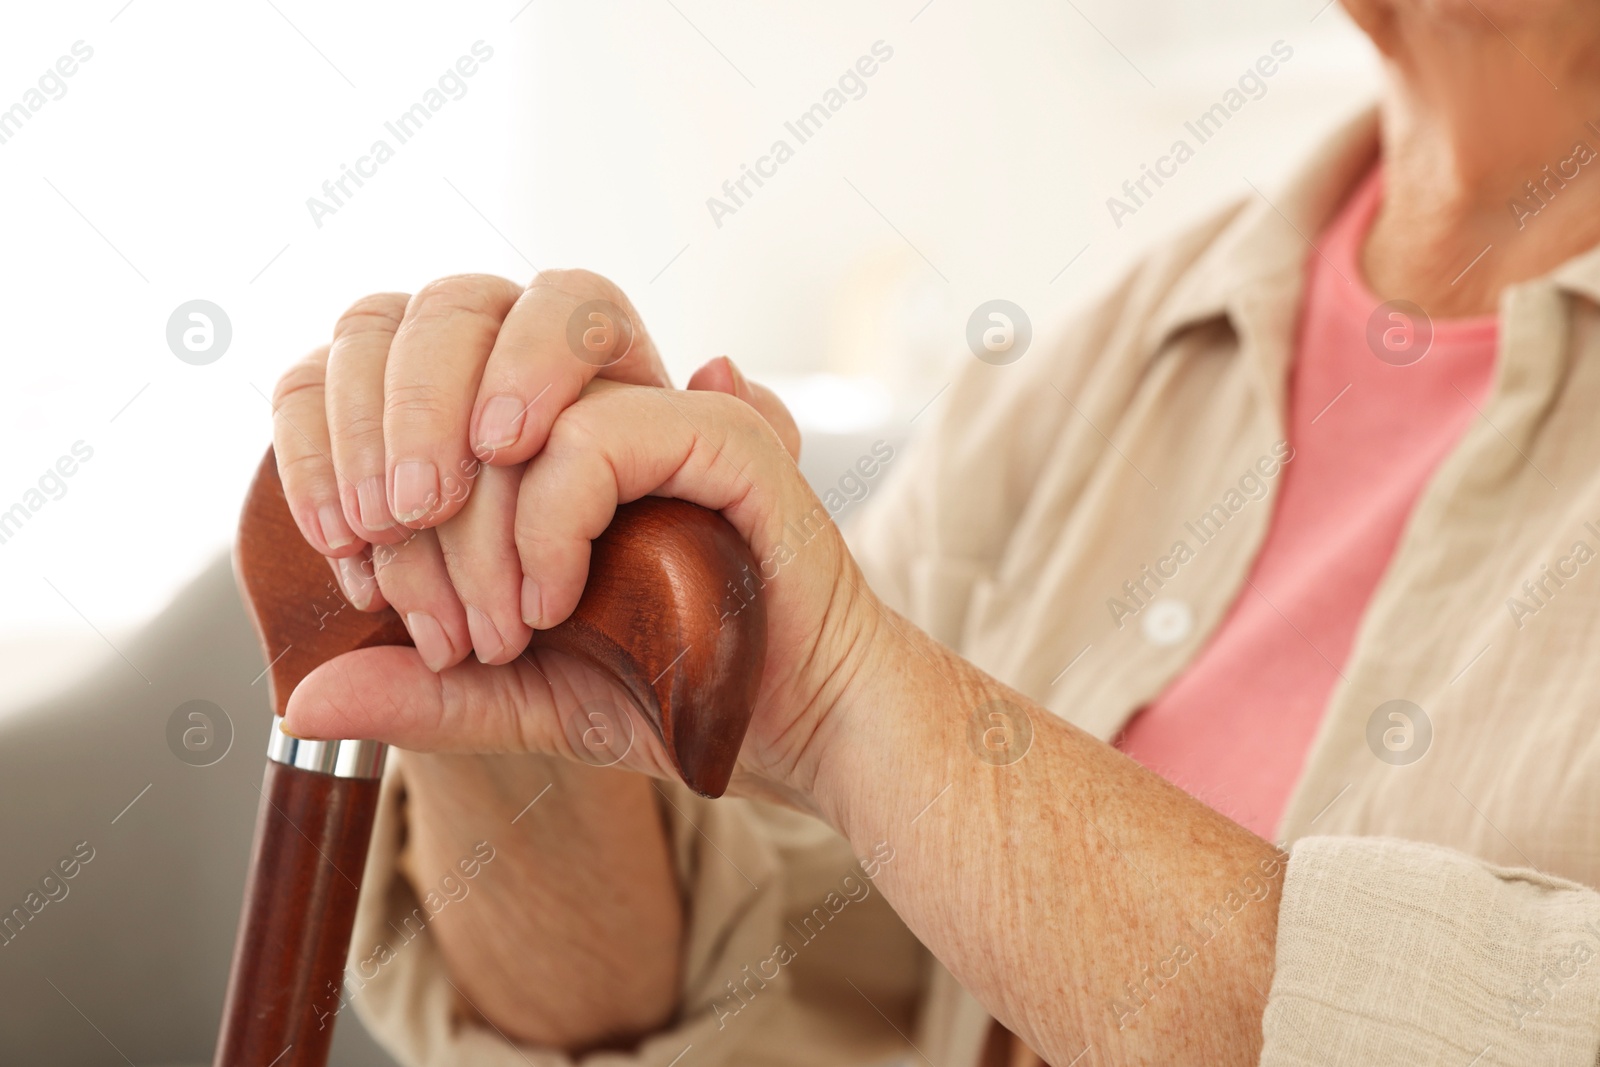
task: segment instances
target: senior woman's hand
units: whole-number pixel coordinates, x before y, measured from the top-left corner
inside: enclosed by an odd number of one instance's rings
[[[275,440],[290,506],[311,543],[344,561],[336,569],[357,607],[390,602],[406,620],[418,648],[340,658],[309,681],[289,720],[291,730],[384,738],[413,750],[562,752],[577,708],[595,698],[599,677],[562,656],[519,657],[533,629],[553,627],[572,613],[586,582],[590,541],[608,525],[618,504],[650,493],[679,497],[724,513],[764,564],[784,573],[766,589],[773,623],[760,705],[782,711],[756,717],[753,752],[763,776],[783,782],[800,761],[863,621],[861,583],[825,510],[794,467],[798,443],[792,419],[769,391],[750,385],[726,359],[702,367],[686,392],[669,391],[659,357],[624,294],[596,274],[570,271],[544,273],[520,295],[503,279],[471,275],[435,282],[410,299],[384,294],[358,302],[338,323],[331,351],[315,353],[287,376],[278,392]],[[352,531],[379,542],[372,559],[379,595],[362,596],[359,549],[328,537],[336,498]],[[328,686],[405,694],[374,723],[349,701],[319,697]],[[429,674],[458,663],[470,648],[505,671],[456,670],[437,680]],[[660,774],[668,767],[659,748],[641,743],[627,758]],[[502,712],[512,691],[536,696],[513,717]],[[388,487],[381,513],[370,491],[381,481]]]
[[[683,499],[723,513],[762,563],[769,622],[767,655],[743,766],[774,786],[804,789],[815,769],[810,742],[868,648],[863,636],[874,629],[874,608],[826,510],[801,476],[782,440],[756,409],[737,396],[710,390],[684,391],[596,382],[558,416],[540,453],[526,465],[512,518],[485,539],[514,536],[526,623],[539,630],[559,624],[574,610],[586,582],[591,540],[607,527],[619,504],[652,494]],[[374,736],[407,749],[428,751],[535,752],[575,756],[572,721],[596,697],[600,678],[567,657],[544,652],[494,667],[468,662],[436,676],[412,649],[366,649],[331,661],[307,678],[289,704],[287,727],[305,736]],[[661,749],[640,730],[626,765],[662,776],[672,773]],[[604,693],[623,707],[620,689]]]

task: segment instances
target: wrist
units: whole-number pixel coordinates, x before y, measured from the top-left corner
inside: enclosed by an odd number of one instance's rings
[[[965,672],[960,661],[944,647],[882,603],[862,585],[858,641],[851,648],[843,684],[819,732],[814,773],[808,791],[816,810],[860,851],[892,835],[895,827],[906,827],[952,778],[959,724],[944,712],[964,704]]]

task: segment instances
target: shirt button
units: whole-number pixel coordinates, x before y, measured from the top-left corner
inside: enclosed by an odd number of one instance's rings
[[[1193,612],[1186,602],[1170,598],[1161,598],[1152,602],[1143,614],[1141,624],[1142,631],[1146,639],[1158,647],[1169,647],[1183,642],[1192,632],[1194,623]]]

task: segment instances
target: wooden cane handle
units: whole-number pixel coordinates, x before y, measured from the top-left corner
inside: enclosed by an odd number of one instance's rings
[[[586,589],[573,615],[558,627],[534,633],[533,645],[567,652],[610,674],[633,697],[687,785],[706,796],[719,796],[727,787],[753,708],[765,652],[765,606],[754,594],[755,561],[737,533],[716,513],[681,501],[647,498],[624,505],[593,547]],[[376,778],[343,777],[269,760],[214,1067],[324,1067],[341,998],[343,972],[377,801]],[[345,602],[326,561],[302,539],[287,505],[270,449],[258,470],[242,515],[235,563],[244,598],[264,644],[273,708],[280,717],[296,684],[320,664],[347,651],[412,642],[395,611],[360,612]]]
[[[638,703],[685,782],[702,795],[717,797],[726,789],[753,707],[766,647],[765,601],[754,595],[756,562],[737,532],[716,513],[686,502],[652,497],[622,505],[608,529],[593,543],[588,583],[576,610],[562,625],[533,634],[532,645],[571,653],[616,678]],[[273,454],[270,449],[258,471],[242,515],[235,565],[248,607],[264,644],[275,710],[281,715],[295,686],[317,666],[347,651],[374,646],[413,644],[395,611],[360,612],[345,602],[327,562],[301,537],[285,501]]]

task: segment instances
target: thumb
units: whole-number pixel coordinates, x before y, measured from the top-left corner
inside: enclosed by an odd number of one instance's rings
[[[791,414],[776,394],[763,385],[749,382],[729,357],[721,356],[706,363],[693,374],[686,385],[690,391],[714,391],[734,395],[756,409],[776,432],[793,460],[799,458],[801,443],[801,435]]]
[[[289,697],[284,726],[291,735],[312,740],[355,738],[378,740],[409,751],[484,754],[535,753],[556,756],[602,767],[620,764],[661,777],[667,776],[667,763],[646,722],[617,683],[570,656],[548,649],[530,650],[508,664],[492,666],[469,660],[439,673],[432,672],[413,648],[392,646],[358,650],[334,658],[310,673]]]
[[[284,730],[297,737],[313,740],[354,738],[378,740],[413,751],[502,753],[552,750],[535,724],[557,722],[551,693],[527,660],[520,658],[504,666],[490,667],[470,660],[435,675],[412,647],[377,647],[346,653],[321,665],[300,682],[291,695],[285,713]]]

